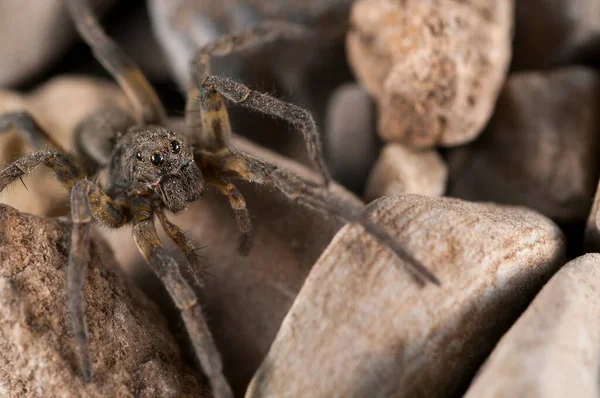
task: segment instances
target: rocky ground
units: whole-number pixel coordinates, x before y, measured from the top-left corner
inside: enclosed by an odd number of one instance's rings
[[[294,41],[282,41],[212,62],[214,71],[310,109],[321,131],[328,164],[334,177],[333,192],[353,204],[366,204],[366,215],[392,233],[412,255],[436,274],[442,285],[420,287],[407,276],[401,261],[359,227],[301,208],[276,192],[248,184],[240,185],[256,229],[254,248],[247,258],[237,254],[237,225],[226,200],[212,191],[180,214],[168,216],[199,246],[208,272],[207,287],[196,290],[224,363],[224,372],[237,397],[600,397],[598,383],[600,300],[597,287],[600,243],[600,7],[597,0],[404,0],[251,0],[135,1],[93,1],[104,25],[156,86],[173,129],[181,132],[189,63],[195,48],[226,33],[269,19],[286,19],[308,26],[313,36]],[[163,397],[212,396],[210,388],[196,361],[174,304],[135,248],[129,226],[115,230],[94,227],[85,294],[94,363],[94,384],[84,384],[78,373],[66,302],[66,267],[71,227],[68,196],[48,170],[40,169],[5,189],[0,196],[0,395],[11,397],[84,396]],[[0,113],[27,110],[67,151],[75,151],[74,129],[86,116],[107,104],[130,110],[128,99],[80,41],[60,0],[44,2],[0,0]],[[234,146],[267,160],[317,183],[300,134],[289,124],[231,106]],[[33,149],[13,128],[0,135],[0,164],[6,164]],[[167,243],[179,262],[186,260]]]

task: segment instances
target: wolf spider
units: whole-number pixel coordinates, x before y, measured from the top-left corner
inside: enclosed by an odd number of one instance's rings
[[[136,117],[116,108],[103,109],[88,116],[76,129],[77,142],[83,154],[109,173],[105,190],[85,176],[78,161],[59,150],[39,150],[21,157],[0,172],[0,191],[41,164],[53,170],[57,178],[70,193],[72,229],[68,266],[67,301],[80,370],[86,383],[92,381],[92,357],[90,351],[83,292],[87,264],[91,222],[95,220],[108,227],[115,228],[131,223],[134,241],[144,258],[163,283],[181,314],[198,359],[216,397],[227,397],[233,394],[222,372],[221,359],[205,321],[195,292],[184,278],[177,263],[163,248],[154,225],[155,214],[169,236],[186,256],[189,268],[203,266],[193,244],[178,227],[167,220],[165,210],[177,213],[199,198],[209,185],[226,196],[234,212],[241,235],[238,251],[248,254],[252,241],[252,226],[244,198],[234,184],[237,179],[275,188],[292,200],[315,211],[360,225],[370,234],[397,254],[416,282],[423,284],[427,281],[439,283],[433,274],[410,256],[390,234],[367,217],[363,206],[349,203],[328,191],[330,178],[322,156],[318,132],[312,116],[304,109],[250,89],[242,84],[224,77],[210,75],[209,56],[221,56],[281,37],[296,37],[304,33],[299,26],[285,23],[263,23],[248,30],[224,36],[198,50],[193,60],[190,86],[187,95],[185,135],[179,135],[165,128],[165,111],[154,90],[137,67],[103,31],[85,0],[67,0],[68,8],[79,32],[92,49],[95,56],[114,77],[133,105]],[[232,102],[288,121],[303,133],[311,159],[322,177],[323,184],[310,183],[265,161],[229,147],[231,128],[223,97]],[[0,118],[0,132],[16,127],[38,150],[44,142],[61,149],[27,112],[5,113]]]

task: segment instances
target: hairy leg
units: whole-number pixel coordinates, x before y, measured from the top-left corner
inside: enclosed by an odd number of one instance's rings
[[[246,206],[245,199],[234,184],[220,177],[214,177],[209,175],[206,176],[208,182],[224,195],[228,197],[230,205],[234,211],[238,228],[241,233],[238,243],[238,249],[239,253],[245,256],[248,255],[252,247],[253,230],[249,212]]]
[[[205,320],[197,298],[193,290],[180,272],[177,262],[167,254],[161,244],[151,217],[151,213],[146,210],[140,210],[134,216],[135,223],[133,228],[134,240],[140,252],[156,274],[162,281],[178,309],[180,310],[197,357],[211,385],[213,394],[217,398],[234,397],[231,389],[222,372],[222,365],[221,358]]]
[[[269,95],[252,90],[241,83],[235,81],[224,77],[216,76],[208,76],[203,82],[201,86],[201,90],[212,91],[216,91],[233,102],[254,110],[283,119],[300,129],[306,142],[308,151],[314,166],[321,175],[325,186],[329,184],[331,178],[323,157],[320,135],[313,117],[308,111],[296,105],[282,101]]]
[[[318,212],[336,217],[346,222],[359,224],[371,235],[385,245],[404,261],[408,271],[416,282],[422,285],[427,281],[439,285],[439,281],[433,273],[411,256],[393,236],[382,227],[369,219],[365,211],[365,207],[350,203],[337,196],[325,187],[304,181],[295,175],[285,170],[247,154],[237,153],[231,153],[225,157],[214,154],[214,159],[205,160],[220,168],[220,173],[231,178],[235,178],[263,185],[267,185],[275,187],[288,197],[299,204]]]
[[[165,118],[165,110],[156,93],[135,63],[129,58],[115,42],[108,37],[100,26],[91,8],[88,0],[66,0],[71,17],[79,33],[92,49],[97,60],[109,71],[124,91],[132,103],[141,122],[148,124],[161,124]]]
[[[73,225],[67,271],[67,302],[71,325],[75,341],[80,370],[84,381],[92,382],[92,357],[89,342],[89,336],[86,319],[84,290],[87,265],[89,261],[89,245],[92,216],[110,227],[116,228],[126,223],[127,219],[123,208],[114,202],[95,184],[88,180],[80,180],[73,187],[71,191],[71,213]]]
[[[186,113],[186,121],[188,132],[192,139],[196,139],[203,148],[214,152],[226,148],[231,136],[231,128],[227,111],[224,103],[219,93],[214,90],[201,90],[202,83],[210,72],[210,57],[220,57],[262,45],[280,38],[292,39],[307,36],[309,31],[300,25],[284,22],[275,22],[271,21],[258,24],[248,29],[223,36],[216,40],[198,49],[190,65],[190,81],[187,94]]]
[[[157,215],[161,224],[169,236],[178,247],[185,254],[189,267],[188,271],[191,276],[196,277],[195,283],[200,287],[205,287],[206,283],[205,279],[200,273],[200,278],[196,278],[199,274],[199,271],[206,267],[202,264],[200,256],[196,253],[197,249],[191,241],[179,227],[168,220],[164,211],[160,208],[155,208],[154,211]]]
[[[74,184],[85,177],[73,161],[72,161],[64,154],[60,152],[50,151],[39,151],[24,155],[0,171],[0,192],[9,184],[31,172],[40,165],[44,165],[53,170],[57,178],[69,192]]]
[[[45,145],[49,145],[55,149],[63,151],[60,144],[40,126],[30,113],[26,111],[18,111],[0,114],[0,133],[8,132],[12,129],[16,129],[19,133],[25,137],[35,150],[41,150]]]

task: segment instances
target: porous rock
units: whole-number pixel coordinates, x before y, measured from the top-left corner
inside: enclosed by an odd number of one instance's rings
[[[578,63],[600,55],[600,3],[595,0],[530,0],[526,1],[516,1],[516,13],[513,68],[517,70],[534,70],[554,68],[558,66]]]
[[[398,144],[387,144],[381,152],[369,176],[365,192],[365,200],[369,202],[379,197],[405,193],[418,194],[428,196],[442,196],[445,191],[447,176],[447,167],[439,154],[434,149],[422,150],[414,150]]]
[[[411,253],[439,277],[442,286],[418,287],[401,268],[403,263],[353,225],[344,227],[317,261],[285,319],[267,356],[251,382],[246,397],[281,396],[351,396],[452,397],[463,388],[503,334],[546,280],[563,264],[565,242],[561,231],[550,220],[530,210],[489,204],[475,204],[452,198],[433,198],[414,195],[402,195],[383,198],[369,205],[371,217],[392,231]]]
[[[359,0],[354,3],[351,14],[352,28],[346,37],[349,60],[356,75],[378,102],[379,113],[378,132],[383,141],[393,141],[412,147],[452,146],[474,140],[489,119],[509,65],[513,8],[513,1],[498,1],[410,0],[406,1],[384,0]]]
[[[366,91],[356,83],[348,83],[339,87],[332,95],[329,101],[326,113],[327,117],[325,127],[325,133],[327,156],[327,163],[330,167],[333,178],[345,186],[357,191],[361,190],[377,155],[379,145],[375,130],[375,108],[372,100]]]
[[[525,72],[512,75],[501,93],[496,111],[486,130],[477,141],[467,146],[451,150],[449,154],[450,180],[449,195],[471,200],[484,201],[488,200],[500,203],[526,205],[558,221],[583,221],[587,217],[595,190],[599,170],[600,150],[600,76],[592,70],[581,67],[572,67],[550,72]]]
[[[95,110],[108,105],[129,108],[127,100],[116,84],[103,80],[86,77],[60,76],[52,79],[29,94],[23,94],[9,90],[0,91],[0,113],[8,112],[29,111],[38,123],[65,149],[69,151],[74,149],[73,130],[82,119]],[[13,206],[24,212],[40,215],[60,215],[66,213],[68,198],[60,184],[46,171],[41,168],[30,175],[23,178],[24,184],[18,183],[12,185],[0,195],[0,202]],[[33,150],[16,130],[0,135],[0,165],[4,165]]]
[[[120,274],[109,247],[98,236],[92,239],[85,294],[93,360],[94,383],[85,384],[78,374],[74,343],[67,312],[66,297],[66,268],[71,226],[69,222],[23,214],[8,206],[0,205],[0,313],[0,383],[2,395],[14,397],[104,397],[109,396],[132,397],[188,397],[209,396],[198,375],[182,364],[177,346],[156,306],[143,294],[124,280]]]
[[[64,0],[3,0],[0,4],[0,59],[2,59],[2,68],[0,68],[0,87],[14,86],[23,82],[41,72],[42,69],[57,61],[60,56],[64,53],[70,44],[76,40],[76,32],[71,22]],[[115,0],[92,0],[91,3],[99,13],[107,10]]]
[[[470,398],[504,397],[557,398],[565,397],[594,398],[600,395],[598,380],[600,337],[600,298],[597,287],[600,282],[600,254],[595,253],[579,257],[565,265],[544,287],[521,317],[502,338],[470,387],[465,397]]]

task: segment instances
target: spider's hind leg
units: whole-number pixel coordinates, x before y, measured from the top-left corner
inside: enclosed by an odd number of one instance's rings
[[[26,111],[17,111],[13,112],[8,112],[0,114],[0,133],[4,133],[10,131],[11,129],[15,129],[23,136],[36,151],[42,149],[45,145],[49,145],[56,149],[60,150],[62,149],[59,143],[41,127],[32,115]]]

